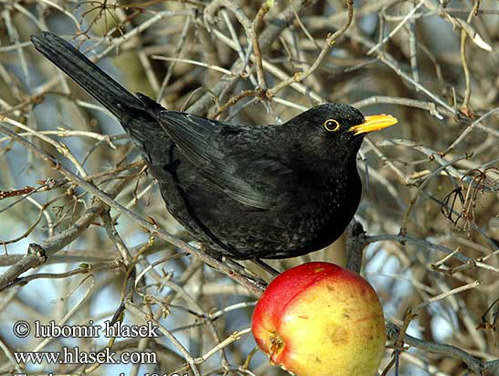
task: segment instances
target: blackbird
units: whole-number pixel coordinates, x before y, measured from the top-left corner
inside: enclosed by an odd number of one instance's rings
[[[328,103],[320,105],[298,115],[285,123],[276,125],[247,125],[233,124],[212,120],[187,113],[168,110],[143,94],[133,95],[105,73],[70,44],[56,35],[45,32],[40,36],[32,36],[31,40],[37,50],[48,58],[119,119],[121,124],[143,156],[152,175],[157,181],[168,211],[196,238],[203,243],[205,252],[217,258],[225,256],[235,259],[270,259],[294,257],[318,250],[330,244],[340,236],[353,217],[361,198],[361,183],[356,166],[356,156],[365,134],[396,124],[397,120],[389,115],[363,116],[359,110],[346,104]]]

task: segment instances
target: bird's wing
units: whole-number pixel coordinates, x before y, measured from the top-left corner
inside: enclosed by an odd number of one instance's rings
[[[233,199],[247,206],[265,210],[281,207],[292,198],[292,191],[288,188],[296,185],[291,183],[296,177],[294,171],[283,163],[277,156],[252,150],[252,145],[259,142],[247,129],[181,112],[163,110],[155,113],[158,121],[175,143],[186,158],[204,175]]]

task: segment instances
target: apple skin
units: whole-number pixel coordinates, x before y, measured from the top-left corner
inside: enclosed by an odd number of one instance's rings
[[[376,293],[366,280],[356,274],[334,264],[322,262],[310,262],[285,271],[272,281],[255,307],[252,320],[252,331],[259,347],[270,356],[270,361],[299,376],[374,376],[384,353],[385,337],[385,329],[383,311]]]

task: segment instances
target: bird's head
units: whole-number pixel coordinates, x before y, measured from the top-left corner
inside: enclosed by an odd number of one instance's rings
[[[355,158],[364,137],[368,133],[380,130],[394,125],[398,122],[396,118],[390,115],[381,114],[377,115],[363,116],[361,112],[355,108],[346,104],[336,103],[327,103],[315,107],[291,119],[288,123],[293,123],[295,129],[300,129],[301,137],[309,140],[306,142],[318,149],[315,151],[331,158],[333,152],[336,158],[332,159],[349,160]]]

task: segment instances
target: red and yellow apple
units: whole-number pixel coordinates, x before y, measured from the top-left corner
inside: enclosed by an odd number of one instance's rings
[[[255,307],[252,320],[252,331],[258,345],[263,351],[269,355],[272,362],[299,376],[375,376],[384,352],[385,338],[385,328],[382,308],[376,293],[366,280],[356,274],[334,264],[321,262],[310,262],[285,271],[272,281]]]

